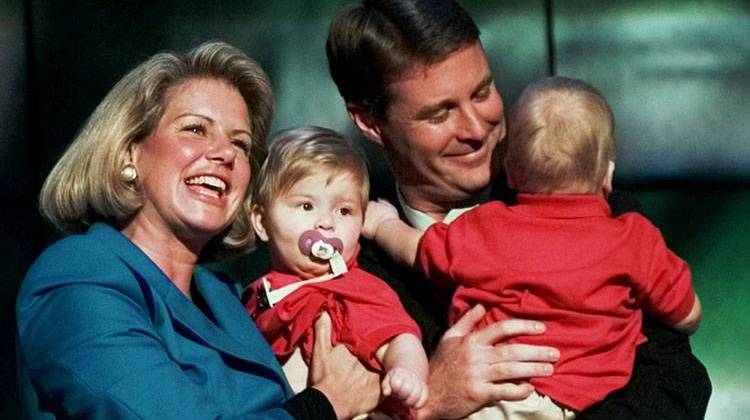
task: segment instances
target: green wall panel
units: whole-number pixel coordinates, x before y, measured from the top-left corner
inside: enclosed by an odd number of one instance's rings
[[[709,406],[708,419],[739,419],[750,418],[750,217],[750,189],[744,188],[718,190],[714,189],[645,189],[635,192],[650,219],[662,232],[670,247],[691,265],[695,288],[703,306],[703,317],[700,329],[691,339],[694,353],[706,365],[713,384],[713,393]]]
[[[750,301],[750,232],[747,215],[750,211],[750,111],[746,103],[750,95],[750,3],[746,0],[686,1],[642,0],[611,2],[574,0],[490,1],[461,1],[477,20],[498,87],[509,107],[527,83],[551,72],[585,78],[601,89],[612,104],[618,124],[618,170],[615,182],[634,191],[669,243],[692,267],[705,312],[703,326],[692,340],[695,353],[706,363],[716,388],[707,419],[750,418],[750,357]],[[324,44],[330,18],[346,1],[269,0],[198,1],[135,0],[126,2],[78,0],[54,2],[41,0],[0,0],[0,88],[11,93],[0,97],[0,165],[4,180],[0,241],[13,244],[0,259],[0,268],[11,277],[0,289],[3,309],[0,375],[11,379],[0,385],[0,418],[18,418],[13,369],[12,306],[16,289],[30,261],[56,234],[38,218],[33,206],[41,182],[57,158],[110,87],[133,66],[161,49],[184,50],[210,39],[223,39],[241,48],[261,63],[271,78],[278,104],[272,131],[311,123],[331,127],[353,136],[372,158],[377,182],[390,182],[377,149],[357,135],[346,115],[342,101],[328,75]],[[224,266],[247,282],[258,269],[241,259]],[[546,11],[552,11],[549,27]],[[657,182],[663,189],[648,187]]]
[[[617,123],[618,172],[623,179],[636,182],[647,182],[656,180],[700,182],[750,180],[750,109],[747,104],[750,93],[750,42],[750,2],[743,0],[708,1],[640,0],[605,2],[586,0],[555,1],[554,28],[556,66],[559,74],[584,78],[600,88],[612,105]]]

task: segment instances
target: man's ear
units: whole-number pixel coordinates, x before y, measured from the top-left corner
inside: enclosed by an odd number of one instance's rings
[[[615,168],[615,163],[611,159],[608,163],[607,171],[604,178],[602,182],[602,189],[605,198],[612,192],[612,188],[613,176]]]
[[[363,135],[383,147],[383,143],[381,135],[381,130],[376,118],[362,106],[357,104],[347,103],[347,111],[349,116],[352,121],[362,133]]]
[[[257,205],[253,205],[250,215],[251,222],[254,230],[259,239],[263,242],[268,242],[269,238],[267,232],[263,223],[264,212],[262,207]]]
[[[504,171],[506,178],[506,182],[509,188],[514,190],[517,189],[516,182],[515,184],[515,179],[513,178],[512,173],[507,170],[507,166],[506,168],[504,164]]]

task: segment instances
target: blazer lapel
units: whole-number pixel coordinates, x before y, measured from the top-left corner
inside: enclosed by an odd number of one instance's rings
[[[255,364],[255,371],[287,386],[286,380],[278,363],[265,340],[250,321],[250,317],[243,309],[238,300],[225,285],[207,270],[199,268],[194,278],[217,322],[216,325],[173,285],[165,297],[165,302],[169,309],[175,322],[205,345],[238,359]]]
[[[226,343],[227,347],[237,348],[250,359],[259,360],[267,366],[276,368],[281,373],[281,368],[265,339],[260,333],[242,304],[232,284],[223,281],[212,272],[202,267],[198,267],[195,272],[193,280],[215,318],[217,324],[223,335],[232,341]],[[201,313],[204,319],[208,319]]]
[[[213,323],[207,316],[200,311],[139,248],[117,230],[106,224],[97,224],[92,227],[91,232],[107,243],[127,266],[135,277],[149,286],[165,305],[173,321],[183,330],[182,334],[188,335],[205,345],[235,358],[256,365],[257,372],[289,387],[279,365],[269,347],[228,285],[220,280],[212,272],[197,266],[193,279],[217,321],[218,325]]]

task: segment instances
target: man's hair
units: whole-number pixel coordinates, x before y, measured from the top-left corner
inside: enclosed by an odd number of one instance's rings
[[[611,110],[601,93],[590,85],[580,80],[563,77],[550,77],[530,84],[523,92],[510,111],[508,125],[507,151],[504,162],[509,179],[513,181],[512,187],[522,192],[549,193],[574,190],[583,193],[592,193],[599,190],[608,168],[608,161],[614,160],[614,118]]]
[[[390,101],[388,86],[417,65],[430,65],[440,62],[453,52],[479,42],[479,30],[470,15],[457,2],[450,0],[363,0],[341,10],[331,23],[326,48],[331,75],[345,101],[362,107],[374,117],[385,119]]]
[[[202,78],[219,80],[227,83],[238,91],[246,103],[251,131],[251,144],[249,155],[251,175],[257,172],[264,158],[266,134],[271,122],[273,107],[272,92],[266,75],[258,64],[238,49],[223,42],[204,43],[186,54],[165,52],[157,54],[135,68],[122,78],[103,99],[46,179],[40,195],[40,208],[44,216],[62,231],[74,233],[83,231],[94,222],[107,222],[119,227],[142,207],[144,198],[137,184],[122,179],[121,172],[128,161],[131,147],[147,138],[156,128],[176,88],[188,81]],[[254,242],[254,232],[251,226],[248,213],[250,206],[248,186],[243,205],[231,226],[208,244],[201,255],[201,259],[215,259],[243,252],[251,248]]]
[[[363,157],[346,138],[334,130],[313,126],[309,126],[283,131],[271,140],[267,158],[256,177],[252,197],[253,206],[266,207],[281,194],[289,190],[295,183],[308,176],[322,172],[328,175],[328,181],[342,174],[352,174],[360,184],[360,196],[364,212],[369,196],[369,181],[366,163]]]

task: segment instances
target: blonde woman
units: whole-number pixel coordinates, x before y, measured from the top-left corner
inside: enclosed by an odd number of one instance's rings
[[[379,378],[366,372],[346,350],[330,347],[330,320],[323,319],[317,324],[319,356],[312,368],[312,387],[295,397],[269,347],[245,313],[232,282],[196,264],[243,252],[252,247],[254,238],[249,218],[249,183],[263,159],[264,141],[272,114],[272,96],[268,80],[258,64],[237,49],[224,43],[207,43],[186,54],[159,53],[131,71],[107,95],[45,181],[41,196],[41,211],[56,227],[73,234],[52,245],[35,262],[23,283],[17,303],[19,361],[22,400],[26,417],[101,418],[244,418],[254,416],[280,418],[343,418],[374,407]],[[374,398],[343,399],[352,392]]]

